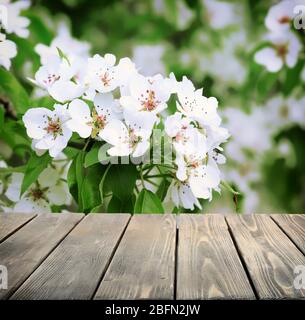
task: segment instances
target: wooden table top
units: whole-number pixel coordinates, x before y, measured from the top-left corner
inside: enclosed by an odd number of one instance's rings
[[[39,215],[24,214],[0,214],[0,265],[6,266],[8,273],[8,289],[0,289],[0,299],[205,299],[305,299],[305,285],[298,286],[298,266],[305,268],[305,215],[241,215],[195,214],[167,215],[91,214],[87,215],[72,213]]]

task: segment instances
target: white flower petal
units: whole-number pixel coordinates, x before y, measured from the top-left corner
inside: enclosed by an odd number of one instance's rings
[[[24,198],[19,201],[18,201],[14,207],[14,212],[27,213],[50,213],[51,211],[51,209],[49,203],[43,199],[40,199],[36,201],[34,201],[28,198]]]
[[[39,174],[38,181],[39,183],[42,188],[50,187],[55,185],[59,179],[59,173],[54,169],[50,167],[49,167],[45,169],[44,169],[40,175]]]
[[[275,50],[271,48],[264,48],[256,53],[254,58],[255,58],[256,63],[260,64],[265,66],[269,72],[277,72],[283,67],[283,63],[282,59],[278,56]]]
[[[19,200],[20,198],[21,186],[24,176],[24,174],[22,173],[13,173],[10,179],[11,179],[11,181],[8,186],[7,191],[6,189],[5,195],[8,199],[14,202],[20,201]]]
[[[135,157],[139,157],[145,154],[149,148],[150,147],[150,143],[147,141],[141,141],[143,142],[139,142],[136,147],[134,153],[133,151],[133,156]]]
[[[48,117],[52,117],[52,111],[49,110],[45,108],[33,108],[28,110],[22,118],[26,128],[28,136],[35,139],[41,139],[45,134],[46,133],[45,128],[48,124]]]
[[[52,204],[60,206],[61,205],[68,205],[71,199],[69,195],[69,191],[66,183],[61,182],[55,186],[53,186],[49,189],[47,193],[47,197]]]
[[[80,85],[73,82],[72,81],[58,80],[49,88],[48,89],[50,95],[56,100],[62,103],[69,101],[70,101],[81,96],[84,92],[84,88]]]

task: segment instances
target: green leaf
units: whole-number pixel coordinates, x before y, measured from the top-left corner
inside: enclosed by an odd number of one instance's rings
[[[83,151],[79,151],[75,157],[74,157],[68,172],[67,181],[69,188],[71,194],[80,207],[79,209],[81,210],[82,206],[81,188],[83,180],[84,174],[83,162],[85,154],[85,152]]]
[[[99,163],[98,155],[100,147],[101,147],[100,143],[95,143],[92,147],[90,151],[86,154],[85,163],[85,168],[87,168],[97,163]]]
[[[83,181],[81,189],[82,196],[82,200],[83,212],[89,212],[94,208],[101,204],[103,202],[102,201],[98,186],[105,172],[106,168],[106,167],[99,164],[97,164],[85,170],[86,172]]]
[[[66,60],[69,65],[71,65],[69,60],[66,54],[58,47],[56,47],[57,50],[59,55],[62,60]]]
[[[29,98],[27,93],[25,90],[15,77],[9,72],[2,68],[0,68],[0,80],[1,78],[0,87],[0,94],[3,95],[9,99],[13,106],[13,107],[17,114],[23,114],[26,112],[29,107]]]
[[[67,177],[67,182],[69,189],[70,192],[76,202],[78,202],[78,191],[76,177],[76,166],[77,154],[73,159],[73,160],[70,166]]]
[[[4,108],[3,106],[0,106],[0,133],[3,129],[4,121],[4,117],[5,113]]]
[[[131,164],[120,164],[118,165],[112,165],[107,175],[105,183],[113,193],[116,197],[123,201],[129,198],[133,193],[138,175],[138,172],[135,165]]]
[[[221,180],[221,185],[224,187],[230,192],[235,195],[240,195],[242,194],[238,192],[233,189],[231,185],[227,182],[223,180],[222,182]]]
[[[283,85],[283,93],[286,97],[290,95],[295,87],[299,85],[301,81],[300,76],[301,78],[301,73],[303,69],[305,62],[304,60],[300,60],[295,67],[291,69],[289,68],[287,68],[286,78]]]
[[[163,179],[156,193],[156,194],[161,201],[163,201],[167,193],[167,191],[169,187],[170,183],[169,180],[165,179]]]
[[[255,97],[258,99],[260,99],[260,101],[265,101],[266,98],[274,88],[279,78],[279,77],[278,73],[270,73],[266,71],[264,71],[258,76],[257,77],[257,90],[258,96]]]
[[[34,13],[33,10],[25,12],[22,14],[26,16],[31,20],[29,27],[30,33],[31,38],[35,44],[38,43],[42,43],[48,45],[49,45],[54,37],[54,35],[47,26],[43,19],[41,12]]]
[[[108,205],[107,212],[110,213],[131,213],[133,212],[134,200],[134,196],[132,196],[129,198],[123,201],[122,201],[117,197],[114,194],[111,199]]]
[[[108,173],[111,167],[111,164],[109,164],[106,168],[104,172],[103,176],[99,184],[99,189],[101,201],[101,203],[103,203],[104,193],[104,183],[106,179]]]
[[[143,189],[138,196],[135,204],[134,213],[164,213],[164,209],[160,200],[157,195],[156,195],[150,191],[145,189]]]
[[[18,53],[16,57],[12,60],[13,64],[14,74],[16,75],[20,75],[21,79],[23,79],[24,75],[22,71],[26,62],[31,61],[31,66],[29,63],[29,68],[28,73],[29,75],[33,74],[37,71],[40,66],[40,59],[39,55],[35,52],[34,48],[36,43],[29,41],[29,39],[19,38],[19,37],[15,35],[11,35],[10,38],[17,46],[18,50]]]
[[[27,151],[27,150],[31,149],[31,143],[26,133],[25,127],[14,120],[13,120],[6,118],[2,128],[2,132],[0,129],[0,139],[4,140],[7,145],[21,158],[25,158]],[[29,149],[24,149],[22,150],[17,146],[22,146],[20,145],[26,146],[27,144],[28,148]],[[26,154],[24,151],[26,150]]]
[[[90,210],[90,213],[100,213],[105,212],[105,208],[104,210],[103,204],[99,204],[99,205],[95,207]]]
[[[24,177],[21,188],[21,196],[30,186],[30,185],[36,181],[42,171],[47,167],[50,162],[52,158],[50,157],[48,153],[46,153],[42,156],[40,157],[33,153],[26,166]]]
[[[84,179],[84,167],[85,151],[80,151],[76,158],[75,169],[75,177],[77,186],[77,190],[78,196],[77,195],[78,201],[78,207],[80,212],[84,211],[83,210],[82,186]]]

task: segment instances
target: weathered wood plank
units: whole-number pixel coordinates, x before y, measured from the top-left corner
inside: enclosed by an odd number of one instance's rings
[[[12,213],[11,213],[1,213],[0,216],[0,243],[31,220],[37,215],[33,214]]]
[[[121,242],[95,296],[95,299],[173,299],[174,295],[175,252],[176,219],[171,215],[159,215],[137,215],[133,216],[129,224]]]
[[[284,299],[305,298],[305,289],[298,290],[294,286],[294,268],[299,265],[305,265],[305,258],[301,253],[269,216],[263,215],[232,215],[226,217],[238,247],[242,255],[258,295],[262,299]]]
[[[305,256],[305,215],[297,214],[275,214],[271,216],[276,222],[296,245],[303,253]]]
[[[105,270],[117,244],[131,216],[127,214],[97,214],[95,215],[89,215],[76,226],[72,231],[47,258],[18,290],[10,299],[90,299],[93,295]]]
[[[80,214],[70,214],[54,214],[40,215],[17,232],[0,244],[0,264],[6,266],[8,270],[8,290],[0,290],[0,299],[4,299],[10,296],[39,265],[57,245],[84,216]]]
[[[192,215],[187,214],[178,216],[180,220],[179,227],[179,236],[177,278],[177,299],[255,299],[255,297],[233,242],[229,233],[227,225],[223,216],[219,215]]]

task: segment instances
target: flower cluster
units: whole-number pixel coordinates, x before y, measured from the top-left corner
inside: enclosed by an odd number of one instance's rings
[[[196,90],[192,82],[185,77],[179,82],[172,73],[168,79],[158,74],[147,77],[140,74],[135,65],[129,58],[121,58],[117,64],[114,54],[96,55],[87,58],[75,54],[75,49],[71,54],[62,47],[51,50],[53,48],[40,46],[36,49],[47,54],[47,59],[42,58],[42,65],[35,75],[34,83],[48,93],[56,102],[51,110],[43,107],[31,108],[24,114],[23,119],[28,135],[32,139],[32,148],[40,155],[48,151],[51,157],[56,157],[66,148],[74,132],[81,138],[109,143],[108,155],[118,157],[131,156],[135,159],[146,154],[152,148],[151,139],[154,128],[162,124],[166,133],[171,139],[174,151],[173,180],[168,193],[177,207],[181,206],[188,209],[194,209],[194,205],[200,208],[199,198],[212,200],[212,190],[220,191],[219,186],[221,180],[218,165],[225,162],[220,145],[228,139],[228,130],[220,127],[221,119],[217,113],[218,101],[214,98],[208,98],[203,95],[202,89]],[[176,113],[169,115],[168,102],[174,94],[176,98]],[[74,43],[74,48],[82,45]]]
[[[9,0],[0,0],[0,63],[5,69],[10,69],[11,63],[11,59],[17,55],[17,47],[15,43],[11,40],[7,39],[6,34],[15,34],[19,37],[23,38],[27,38],[29,36],[29,32],[27,28],[30,22],[28,18],[20,16],[22,10],[26,9],[30,6],[30,2],[26,0],[21,0],[13,3]],[[2,28],[6,32],[4,33],[1,32]]]
[[[63,153],[61,153],[51,162],[47,168],[42,171],[38,178],[28,189],[25,193],[21,195],[21,188],[24,177],[24,173],[15,172],[9,176],[6,185],[2,185],[0,189],[0,194],[4,193],[4,196],[8,199],[9,205],[1,206],[3,211],[12,212],[34,212],[47,213],[52,211],[51,206],[66,206],[70,205],[72,199],[70,195],[67,183],[66,184],[68,170],[71,163]],[[3,161],[0,162],[0,167],[6,167],[6,163]]]
[[[184,77],[182,81],[178,82],[172,77],[174,82],[173,91],[178,96],[177,107],[178,112],[169,116],[165,121],[165,130],[167,135],[172,138],[173,144],[176,154],[175,162],[178,168],[176,174],[177,180],[173,181],[169,189],[169,193],[177,207],[181,206],[187,209],[194,210],[194,205],[201,208],[200,204],[197,198],[208,199],[212,199],[212,190],[220,191],[219,186],[221,178],[218,164],[224,164],[225,158],[221,153],[222,149],[219,145],[226,141],[229,136],[228,131],[220,126],[221,120],[217,112],[218,102],[214,97],[208,98],[203,95],[202,89],[196,90],[191,81]]]
[[[300,53],[302,49],[301,43],[298,37],[292,29],[293,21],[295,17],[294,8],[298,5],[305,4],[305,0],[283,0],[270,8],[265,20],[265,24],[269,32],[266,37],[270,45],[256,52],[255,57],[256,62],[266,67],[269,72],[278,72],[285,65],[290,68],[292,68],[296,65]]]

